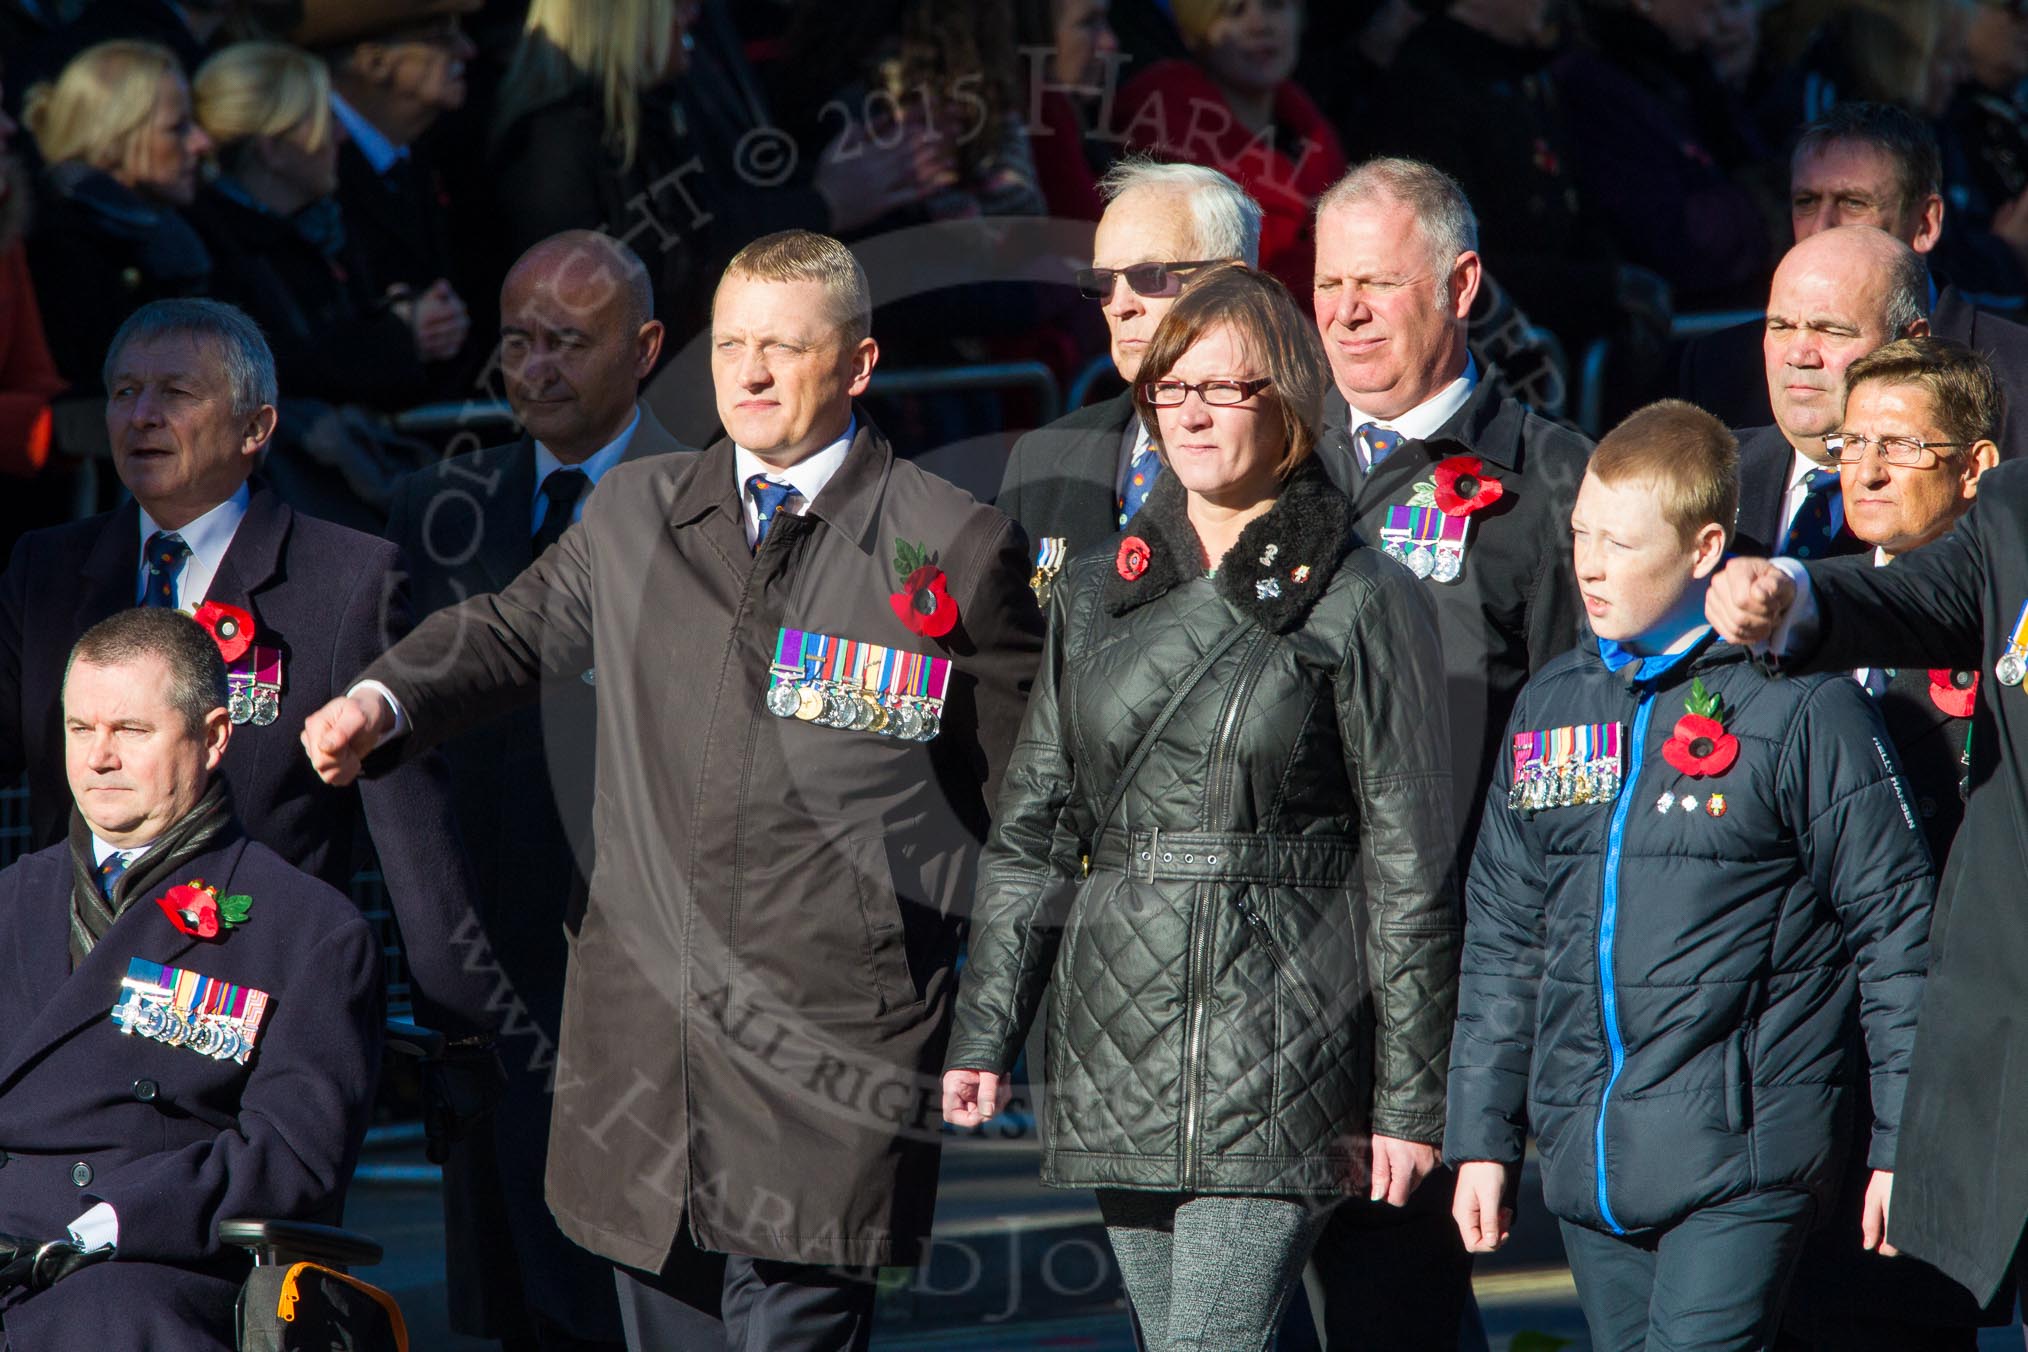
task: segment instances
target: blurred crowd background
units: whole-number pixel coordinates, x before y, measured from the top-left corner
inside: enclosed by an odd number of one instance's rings
[[[1352,162],[1380,153],[1416,155],[1454,173],[1477,206],[1488,273],[1472,333],[1481,361],[1539,409],[1594,433],[1649,397],[1678,391],[1685,340],[1756,315],[1798,211],[1862,211],[1867,204],[1789,200],[1788,155],[1799,127],[1846,101],[1892,102],[1936,129],[1948,212],[1932,271],[1988,310],[2013,311],[2028,294],[2028,5],[2016,0],[856,0],[0,0],[0,536],[104,508],[118,491],[104,459],[101,365],[109,336],[132,308],[159,296],[214,295],[258,318],[278,356],[285,408],[264,474],[301,509],[378,530],[394,478],[446,452],[511,436],[494,363],[496,292],[506,265],[533,241],[568,226],[607,229],[649,260],[679,391],[719,268],[757,234],[802,225],[861,245],[877,290],[884,370],[876,415],[896,442],[989,497],[1013,435],[1114,388],[1099,310],[1071,286],[1101,206],[1095,179],[1119,155],[1140,151],[1226,170],[1266,207],[1263,265],[1308,295],[1312,200]],[[675,421],[671,430],[699,445],[713,430]]]

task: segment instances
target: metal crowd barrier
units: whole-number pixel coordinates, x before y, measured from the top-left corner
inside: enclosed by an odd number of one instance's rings
[[[473,400],[469,401],[448,401],[423,405],[391,415],[391,422],[398,431],[411,434],[484,429],[513,429],[517,424],[510,406],[502,400]]]
[[[869,395],[883,397],[994,390],[1025,390],[1037,400],[1037,425],[1055,420],[1063,411],[1063,396],[1051,368],[1038,361],[1013,361],[944,367],[875,369],[868,391]]]
[[[1106,378],[1118,379],[1117,370],[1109,353],[1091,360],[1072,380],[1066,398],[1067,407],[1072,410],[1084,407],[1089,402],[1092,389],[1098,383]]]

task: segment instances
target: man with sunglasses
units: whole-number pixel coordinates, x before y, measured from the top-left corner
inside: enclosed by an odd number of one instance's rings
[[[1161,463],[1132,404],[1132,386],[1155,328],[1190,278],[1219,262],[1257,262],[1262,217],[1260,208],[1233,180],[1210,168],[1132,158],[1121,162],[1100,182],[1107,204],[1095,234],[1093,267],[1079,271],[1076,283],[1087,298],[1100,302],[1109,332],[1112,361],[1129,388],[1110,400],[1081,409],[1021,437],[1011,453],[995,506],[1020,523],[1037,548],[1034,587],[1046,600],[1048,582],[1071,555],[1124,529],[1161,473]]]
[[[1840,427],[1845,407],[1845,372],[1854,361],[1896,339],[1927,334],[1927,275],[1919,255],[1891,234],[1867,226],[1849,225],[1816,233],[1794,245],[1778,267],[1771,286],[1763,338],[1764,367],[1775,424],[1739,432],[1741,493],[1735,532],[1736,552],[1813,559],[1862,552],[1868,547],[1846,526],[1837,467],[1822,438]]]

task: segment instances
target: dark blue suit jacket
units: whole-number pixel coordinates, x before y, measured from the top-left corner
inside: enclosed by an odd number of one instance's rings
[[[74,972],[68,946],[72,866],[67,843],[45,849],[0,872],[0,1085],[0,1232],[55,1239],[87,1208],[104,1200],[119,1217],[118,1256],[31,1296],[13,1295],[0,1315],[14,1352],[231,1348],[233,1304],[247,1261],[216,1244],[217,1222],[239,1216],[335,1221],[369,1119],[377,1073],[383,1016],[379,942],[349,899],[235,832],[176,874],[253,898],[247,922],[208,942],[180,934],[154,900],[168,885],[134,901]],[[138,957],[258,989],[272,998],[246,1065],[122,1032],[110,1017],[131,959]]]
[[[439,1023],[485,1025],[488,984],[465,968],[464,955],[484,942],[472,900],[476,887],[458,834],[446,764],[435,755],[411,762],[392,775],[335,790],[315,776],[298,738],[305,721],[410,626],[397,549],[385,541],[298,513],[257,481],[248,507],[206,596],[241,607],[255,617],[257,642],[284,650],[280,715],[272,725],[236,727],[223,767],[245,830],[294,865],[343,891],[364,859],[366,842],[359,831],[362,809],[403,937],[416,988]],[[135,604],[139,564],[138,508],[131,502],[107,514],[26,534],[18,543],[0,586],[0,775],[29,773],[31,844],[38,848],[64,839],[71,803],[62,757],[61,686],[68,650],[90,625]]]

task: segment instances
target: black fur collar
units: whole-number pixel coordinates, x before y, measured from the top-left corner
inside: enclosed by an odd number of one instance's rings
[[[1352,507],[1313,455],[1295,469],[1271,509],[1245,527],[1216,574],[1216,584],[1227,601],[1271,632],[1287,633],[1300,625],[1355,542]],[[1204,550],[1186,514],[1186,493],[1172,474],[1163,474],[1120,539],[1145,541],[1148,551],[1147,569],[1131,581],[1120,574],[1117,559],[1105,582],[1104,602],[1109,613],[1120,616],[1204,572]]]

